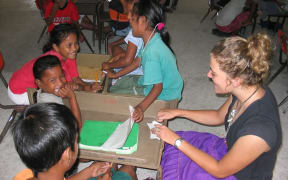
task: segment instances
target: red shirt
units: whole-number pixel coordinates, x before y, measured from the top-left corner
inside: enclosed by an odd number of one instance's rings
[[[51,32],[56,25],[66,23],[72,24],[74,22],[72,21],[77,21],[81,18],[80,17],[78,13],[78,10],[74,3],[70,2],[70,0],[69,1],[65,9],[61,10],[59,9],[57,10],[54,18],[52,23],[50,24],[48,28],[48,32]],[[51,12],[53,4],[54,4],[53,2],[49,2],[46,7],[45,14],[45,19],[48,18]]]
[[[61,63],[62,68],[65,76],[66,81],[69,82],[73,80],[73,78],[78,77],[79,75],[77,69],[76,59],[69,59],[63,60],[62,56],[53,50],[51,50],[36,58],[29,61],[25,64],[20,69],[13,73],[13,74],[9,82],[9,87],[11,91],[15,94],[21,94],[25,93],[27,88],[37,88],[37,86],[35,83],[35,79],[33,73],[33,67],[36,60],[41,57],[47,55],[52,55],[57,56]]]

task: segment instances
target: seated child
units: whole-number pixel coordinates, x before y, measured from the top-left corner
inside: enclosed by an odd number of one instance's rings
[[[59,60],[56,56],[48,55],[39,58],[34,64],[33,69],[33,73],[35,78],[35,82],[39,88],[37,92],[37,100],[36,98],[37,103],[45,103],[52,102],[60,104],[63,104],[62,98],[68,98],[71,109],[78,123],[78,126],[81,130],[82,124],[81,117],[81,113],[78,105],[76,97],[74,93],[69,84],[66,84],[66,80]]]
[[[134,87],[138,85],[143,87],[145,99],[136,106],[133,116],[136,122],[140,122],[143,118],[143,114],[152,103],[157,99],[168,101],[177,99],[180,100],[183,86],[183,81],[177,67],[176,59],[169,45],[169,35],[165,27],[164,20],[165,22],[165,15],[159,3],[155,0],[139,0],[139,2],[135,2],[130,20],[133,36],[140,37],[143,39],[144,43],[139,53],[137,58],[133,61],[131,65],[114,74],[110,70],[106,70],[109,78],[117,78],[131,72],[138,67],[142,66],[144,75],[140,78],[138,82],[124,82],[128,84],[126,88],[136,89]]]
[[[40,104],[35,104],[28,107],[23,114],[20,120],[16,121],[12,129],[12,133],[15,147],[23,163],[29,168],[22,171],[15,176],[13,180],[25,180],[29,179],[48,180],[63,180],[65,172],[69,170],[74,164],[78,155],[78,145],[79,131],[76,120],[71,111],[66,106],[55,103],[38,103]],[[103,178],[98,175],[105,173],[103,177],[109,177],[111,164],[106,162],[98,162],[92,164],[78,173],[66,178],[69,179],[86,180],[90,178],[99,176],[99,180]],[[119,179],[128,180],[137,179],[135,171],[130,170],[128,171],[116,171],[123,176],[118,176]]]
[[[74,3],[70,0],[50,0],[52,1],[48,2],[45,8],[45,13],[44,17],[48,26],[48,32],[51,32],[56,25],[61,24],[67,23],[69,24],[73,24],[77,27],[79,35],[79,38],[80,42],[84,42],[84,38],[80,30],[80,26],[78,20],[79,22],[80,17],[78,13],[78,10]]]
[[[132,64],[133,61],[137,56],[143,44],[143,40],[142,38],[133,36],[132,31],[133,30],[130,30],[127,36],[123,39],[110,43],[109,46],[110,52],[111,50],[112,57],[108,62],[104,62],[102,65],[103,70],[107,70],[112,69],[117,72],[121,70],[121,68],[124,68]],[[143,75],[142,67],[140,66],[133,71],[126,75],[113,80],[112,83],[112,87],[109,89],[111,93],[115,92],[119,93],[118,90],[121,89],[121,84],[129,79],[134,78],[139,79],[139,77],[135,77],[130,75]],[[134,0],[128,2],[128,9],[131,14],[134,2]],[[126,88],[125,92],[129,94],[133,93],[134,92],[129,92]],[[122,47],[123,43],[125,47]]]
[[[29,104],[29,101],[26,88],[37,88],[34,77],[33,72],[33,65],[37,59],[43,56],[50,55],[57,56],[61,63],[62,69],[64,73],[67,83],[73,87],[73,90],[81,90],[92,92],[96,92],[101,89],[101,86],[97,83],[90,84],[83,81],[79,76],[76,63],[76,59],[77,53],[79,49],[78,38],[78,32],[76,28],[70,24],[59,24],[52,30],[50,34],[50,38],[43,48],[43,52],[44,54],[39,57],[33,59],[29,61],[25,64],[18,70],[14,72],[9,82],[8,93],[9,98],[16,104]]]

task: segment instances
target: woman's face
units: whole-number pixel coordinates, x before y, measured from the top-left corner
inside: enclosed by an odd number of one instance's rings
[[[214,86],[214,90],[216,94],[225,94],[231,92],[231,82],[229,77],[225,72],[220,69],[219,64],[213,56],[214,55],[211,55],[210,60],[210,69],[207,74],[208,78],[210,78],[212,81]]]
[[[67,59],[76,59],[76,56],[79,49],[79,45],[78,40],[76,34],[72,33],[70,33],[58,46],[55,44],[53,44],[53,49],[57,52],[62,56],[64,60]]]

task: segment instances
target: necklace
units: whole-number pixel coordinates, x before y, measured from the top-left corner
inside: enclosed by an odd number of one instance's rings
[[[255,95],[259,88],[259,85],[252,94],[244,101],[241,103],[240,101],[240,107],[239,107],[237,111],[237,109],[239,101],[238,99],[237,101],[237,105],[236,103],[234,104],[232,109],[230,113],[229,114],[227,122],[228,122],[228,126],[227,128],[225,137],[226,137],[230,129],[230,128],[234,122],[235,121],[235,117],[240,111],[244,105],[249,99]]]

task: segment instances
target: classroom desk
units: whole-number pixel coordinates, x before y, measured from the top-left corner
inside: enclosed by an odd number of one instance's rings
[[[100,1],[104,1],[102,0],[78,0],[75,4],[78,9],[78,13],[81,15],[92,15],[93,19],[92,22],[95,29],[97,27],[96,20],[96,15],[97,17],[96,11],[97,5]],[[96,31],[92,31],[92,36],[93,46],[95,46],[96,35]]]
[[[139,131],[138,148],[136,152],[127,155],[123,154],[117,154],[113,152],[86,150],[80,149],[79,157],[81,158],[94,160],[105,161],[116,163],[129,165],[151,169],[158,170],[157,177],[161,179],[162,174],[162,170],[160,165],[162,153],[164,146],[164,142],[155,139],[151,140],[150,137],[150,130],[147,125],[147,122],[151,122],[156,119],[157,112],[161,109],[166,108],[177,108],[177,100],[168,102],[164,101],[157,100],[146,110],[144,119],[139,124]],[[129,116],[128,104],[134,106],[143,100],[144,97],[128,96],[123,96],[112,94],[101,94],[85,92],[75,92],[77,99],[81,112],[83,121],[84,120],[117,121],[125,121]]]

